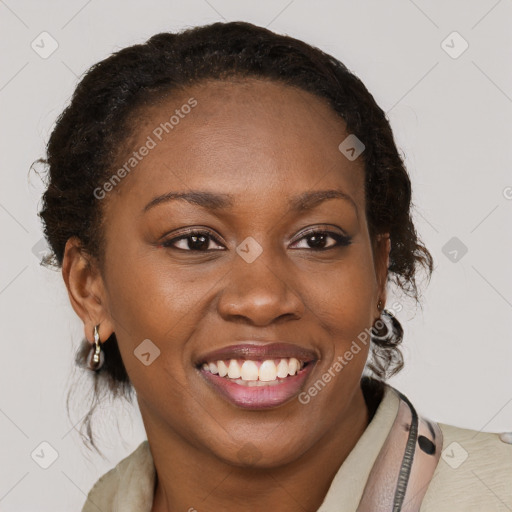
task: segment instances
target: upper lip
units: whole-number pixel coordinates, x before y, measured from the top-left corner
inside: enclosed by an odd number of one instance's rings
[[[238,359],[247,360],[263,360],[281,358],[290,358],[294,357],[300,361],[309,362],[317,359],[317,354],[313,350],[286,342],[275,342],[262,344],[261,342],[249,341],[238,344],[227,346],[207,353],[201,356],[197,359],[196,364],[198,366],[208,362],[212,362],[220,360]]]

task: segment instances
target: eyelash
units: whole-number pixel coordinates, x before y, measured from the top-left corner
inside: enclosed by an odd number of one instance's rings
[[[313,236],[322,234],[327,235],[335,240],[335,244],[325,248],[318,249],[312,248],[308,248],[308,250],[319,252],[325,251],[339,247],[345,247],[351,244],[352,240],[351,237],[330,231],[316,229],[318,230],[312,230],[305,233],[295,243]],[[193,230],[174,238],[168,240],[161,243],[159,246],[186,252],[195,252],[199,253],[204,252],[210,252],[210,250],[203,250],[183,249],[172,246],[173,244],[181,240],[185,240],[194,236],[204,236],[218,244],[221,245],[208,231]],[[221,249],[213,249],[216,251]]]

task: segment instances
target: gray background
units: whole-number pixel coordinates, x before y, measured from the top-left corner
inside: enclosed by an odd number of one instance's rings
[[[405,329],[404,351],[406,368],[389,382],[408,396],[421,414],[444,423],[485,431],[512,430],[511,337],[512,289],[511,255],[512,185],[511,160],[512,76],[510,64],[512,3],[508,0],[435,2],[403,0],[384,1],[196,0],[186,1],[54,1],[0,0],[0,42],[2,53],[0,86],[1,124],[1,157],[0,222],[1,229],[0,304],[2,340],[2,370],[0,374],[0,511],[79,511],[91,484],[146,438],[138,409],[106,402],[96,417],[95,425],[107,460],[87,454],[74,427],[88,410],[89,383],[83,379],[71,423],[65,409],[66,392],[79,377],[73,370],[73,355],[84,329],[70,306],[60,273],[42,268],[36,255],[43,247],[37,213],[43,185],[36,174],[27,175],[31,163],[41,156],[55,119],[65,106],[81,74],[91,65],[126,45],[142,42],[155,33],[221,20],[246,20],[307,41],[336,56],[361,78],[388,116],[412,178],[417,229],[435,258],[436,268],[430,285],[425,289],[423,310],[416,310],[410,300],[398,316]],[[40,43],[44,30],[59,44],[56,52],[44,59],[30,45]],[[39,466],[53,449],[43,444],[43,455],[36,464],[41,442],[48,442],[59,455],[47,470]],[[470,46],[459,56],[465,40]],[[468,252],[460,257],[463,243]]]

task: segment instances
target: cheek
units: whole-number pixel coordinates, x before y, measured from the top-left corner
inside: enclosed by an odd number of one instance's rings
[[[350,256],[335,265],[331,265],[328,272],[317,272],[309,275],[305,273],[306,279],[303,278],[303,289],[308,291],[303,294],[308,307],[335,337],[347,338],[357,336],[361,330],[371,325],[376,296],[377,284],[373,267],[373,261],[368,250],[354,250]]]
[[[132,331],[147,335],[158,332],[162,333],[171,330],[181,316],[192,312],[192,306],[203,291],[202,279],[188,279],[185,272],[181,272],[179,268],[171,268],[165,258],[165,249],[153,248],[146,248],[144,254],[131,254],[127,251],[112,260],[118,263],[111,265],[108,274],[108,286],[112,302],[112,312],[118,321],[132,326]]]
[[[183,392],[187,388],[189,356],[186,344],[198,323],[196,294],[187,292],[194,284],[188,285],[165,271],[148,258],[141,259],[123,258],[109,276],[109,288],[112,298],[112,315],[115,323],[117,340],[124,365],[137,394],[143,405],[168,416],[165,420],[170,424],[176,421],[176,413],[185,423],[189,413],[186,405],[190,392]],[[163,395],[167,405],[162,407]]]
[[[161,351],[157,361],[162,370],[172,368],[172,375],[184,380],[184,367],[191,361],[186,343],[205,315],[209,298],[208,293],[212,286],[213,273],[201,275],[170,266],[165,257],[164,249],[154,249],[150,248],[143,255],[131,254],[127,251],[117,258],[117,264],[109,266],[107,284],[109,292],[110,312],[116,326],[116,333],[119,345],[127,371],[140,371],[140,363],[133,355],[143,341],[148,339]]]

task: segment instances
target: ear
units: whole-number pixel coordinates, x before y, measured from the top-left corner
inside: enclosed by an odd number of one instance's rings
[[[391,247],[391,243],[389,233],[385,233],[376,235],[376,242],[374,254],[375,254],[375,270],[377,282],[377,301],[381,300],[384,308],[386,303],[387,291],[387,286],[386,288],[388,274],[389,260],[389,256]],[[375,303],[375,309],[377,313],[377,317],[379,317],[381,312],[377,308]]]
[[[114,326],[107,306],[105,285],[97,264],[82,248],[80,241],[77,237],[72,237],[67,240],[64,253],[62,268],[62,275],[65,282],[72,307],[84,324],[84,333],[90,344],[94,342],[93,332],[94,326],[100,324],[99,330],[100,340],[105,341],[114,331]]]

